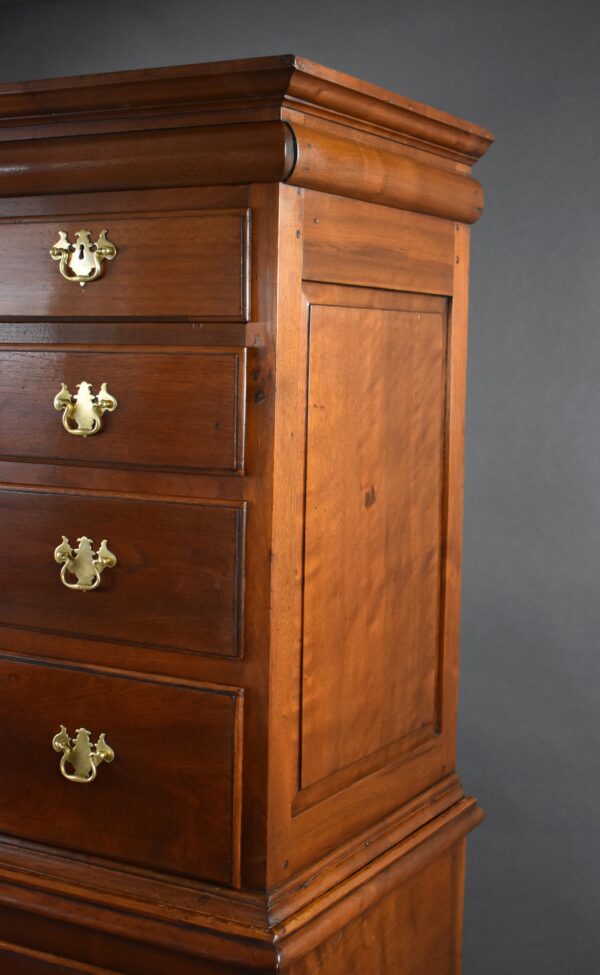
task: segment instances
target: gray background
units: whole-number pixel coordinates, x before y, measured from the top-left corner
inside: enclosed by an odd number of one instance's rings
[[[489,816],[470,841],[463,975],[596,975],[600,970],[599,824],[600,790],[597,732],[599,685],[600,419],[599,237],[600,195],[600,7],[596,2],[437,0],[281,3],[270,0],[171,0],[165,3],[129,0],[0,3],[0,80],[14,80],[287,52],[301,54],[483,124],[496,132],[497,144],[475,170],[487,191],[487,209],[473,233],[465,526],[460,768],[466,788],[480,798]]]

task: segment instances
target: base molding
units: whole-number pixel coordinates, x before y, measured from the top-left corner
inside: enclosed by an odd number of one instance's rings
[[[483,818],[482,811],[474,799],[468,798],[463,800],[325,894],[315,900],[303,910],[291,916],[273,928],[281,958],[288,964],[303,956],[378,903],[460,842]]]
[[[303,904],[294,889],[267,894],[202,887],[179,878],[166,880],[75,861],[13,841],[0,842],[0,969],[8,975],[165,975],[244,975],[281,972],[297,975],[319,972],[330,975],[359,971],[355,957],[360,957],[360,945],[370,942],[370,960],[376,944],[381,961],[369,966],[369,975],[404,975],[404,968],[392,952],[402,949],[405,932],[397,924],[393,939],[386,936],[390,917],[401,919],[404,911],[435,931],[438,913],[449,927],[446,933],[438,931],[438,940],[451,939],[446,951],[433,945],[442,960],[434,970],[423,968],[422,975],[454,975],[458,967],[448,967],[448,959],[459,958],[460,906],[462,899],[462,859],[466,834],[480,822],[483,815],[474,798],[463,798],[329,887]],[[431,939],[422,932],[415,950],[426,953]],[[421,968],[409,968],[406,975],[421,975]],[[352,944],[351,953],[346,958],[345,945]],[[429,955],[422,964],[433,965]],[[390,941],[384,949],[379,942]]]

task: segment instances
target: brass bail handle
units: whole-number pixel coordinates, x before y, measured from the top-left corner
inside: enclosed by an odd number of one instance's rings
[[[100,583],[100,578],[103,571],[114,567],[117,563],[116,557],[108,548],[106,539],[102,540],[97,552],[93,548],[93,540],[85,536],[78,538],[78,546],[73,550],[66,536],[62,536],[62,543],[54,550],[54,558],[57,563],[62,564],[60,575],[61,581],[67,588],[82,591],[88,591],[96,589]],[[75,578],[75,582],[69,581],[68,575]]]
[[[61,725],[60,731],[52,738],[52,746],[55,752],[62,753],[60,764],[60,771],[64,778],[75,783],[88,784],[96,778],[98,766],[103,762],[110,763],[114,760],[115,756],[113,749],[107,744],[104,733],[100,734],[96,743],[92,745],[89,731],[84,728],[77,729],[75,740],[70,738],[64,725]]]
[[[85,380],[77,385],[77,392],[73,395],[66,384],[62,382],[60,391],[56,394],[53,403],[55,409],[62,412],[62,425],[69,434],[85,438],[99,432],[102,428],[102,420],[104,413],[113,413],[117,407],[117,400],[108,390],[106,381],[102,383],[97,394],[93,394],[91,384]]]
[[[103,228],[95,244],[93,243],[91,231],[83,229],[76,232],[74,244],[70,242],[66,231],[60,229],[58,239],[49,252],[52,259],[59,262],[59,271],[66,280],[79,283],[82,288],[88,283],[102,277],[105,261],[111,261],[117,256],[117,247],[107,238],[108,230]]]

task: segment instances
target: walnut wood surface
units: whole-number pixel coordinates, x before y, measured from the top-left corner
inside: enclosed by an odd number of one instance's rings
[[[455,532],[457,497],[449,482],[443,501],[441,484],[439,506],[447,506],[445,517],[453,527],[452,534],[444,534],[446,559],[440,584],[444,593],[439,621],[445,635],[438,676],[439,726],[433,736],[427,727],[386,746],[374,754],[369,752],[351,765],[298,792],[301,773],[300,743],[295,735],[277,746],[283,752],[279,768],[284,774],[281,801],[292,805],[291,829],[280,851],[288,857],[288,875],[306,868],[319,857],[386,817],[454,769],[456,659],[458,651],[457,635],[446,623],[457,614],[456,561],[461,549]],[[288,504],[305,493],[305,421],[308,398],[305,387],[309,369],[309,350],[305,327],[312,304],[333,310],[350,306],[369,318],[370,310],[419,312],[419,308],[439,314],[445,312],[443,299],[360,288],[307,284],[305,315],[298,327],[304,339],[295,369],[302,386],[299,405],[281,434],[289,444],[296,443],[294,476],[288,459],[285,467]],[[448,456],[456,456],[462,436],[460,417],[462,362],[463,349],[460,340],[465,322],[458,308],[449,345],[449,371],[450,407],[447,420]],[[293,639],[301,640],[301,613],[290,614],[287,650],[281,649],[280,700],[292,700],[295,708],[302,706],[298,691],[301,685]],[[296,609],[295,599],[302,605],[302,581],[307,582],[302,569],[302,518],[298,519],[301,540],[296,539],[287,564],[287,605]],[[335,691],[327,701],[324,719],[345,728],[350,727],[345,715],[352,712],[353,702]],[[332,646],[322,645],[319,652],[325,668],[330,660],[343,669],[344,642],[342,638]],[[334,492],[337,478],[352,475],[361,456],[357,448],[348,470],[342,464],[329,489]],[[327,524],[321,559],[327,549],[327,538],[340,516],[336,510]],[[355,435],[352,427],[344,431],[343,445]],[[280,547],[277,553],[278,564],[288,552]],[[361,698],[368,710],[370,698],[361,691]],[[292,320],[286,315],[288,341]],[[347,348],[343,360],[353,361]],[[454,268],[463,273],[462,259]],[[340,452],[339,441],[330,458]],[[360,727],[348,734],[361,736]],[[372,484],[370,480],[363,486],[366,493]],[[419,403],[413,404],[418,417]],[[327,618],[324,601],[322,615]]]
[[[281,122],[268,120],[260,124],[249,122],[243,124],[179,129],[175,131],[108,132],[100,138],[80,135],[54,139],[50,142],[35,137],[29,141],[0,142],[0,171],[3,194],[10,195],[90,191],[200,185],[260,181],[279,181],[289,173],[293,165],[294,147],[290,129]]]
[[[443,467],[445,438],[446,328],[444,316],[426,312],[352,308],[350,295],[346,307],[312,303],[310,311],[304,589],[301,786],[308,786],[419,730],[433,734],[437,723],[436,691],[440,649],[439,640],[441,551],[443,547]]]
[[[0,122],[5,126],[18,126],[10,137],[17,137],[18,129],[32,124],[66,122],[100,127],[104,118],[125,118],[131,126],[143,113],[145,126],[155,116],[160,116],[162,125],[176,124],[177,116],[201,109],[210,117],[224,108],[246,108],[260,100],[267,104],[279,103],[299,106],[315,115],[325,113],[378,129],[388,136],[396,134],[414,142],[423,142],[472,161],[485,153],[494,138],[488,130],[411,99],[293,54],[278,56],[119,72],[27,82],[6,83],[0,86]]]
[[[0,804],[0,960],[20,975],[226,975],[370,972],[376,975],[459,975],[464,836],[482,817],[474,800],[466,799],[455,770],[469,229],[483,202],[470,165],[491,145],[488,131],[299,58],[286,57],[0,86],[0,230],[5,258],[0,275],[0,719],[7,790]],[[101,280],[82,288],[63,280],[47,252],[59,231],[83,229],[107,230],[120,251]],[[49,742],[61,723],[105,732],[118,757],[90,787],[64,783]],[[107,382],[120,404],[100,435],[81,442],[64,433],[52,400],[61,382]],[[83,534],[107,541],[119,560],[93,594],[70,592],[61,585],[53,551],[64,533],[74,542]]]
[[[365,975],[456,975],[460,961],[457,951],[454,923],[458,901],[463,896],[459,881],[461,850],[454,850],[436,860],[410,881],[391,893],[376,905],[342,928],[331,938],[323,940],[317,947],[282,971],[291,975]],[[427,939],[421,935],[427,930]]]
[[[319,863],[309,885],[324,890],[321,896],[305,899],[304,905],[278,915],[270,910],[263,895],[202,886],[191,880],[179,886],[130,867],[127,872],[96,865],[93,861],[84,867],[76,853],[68,860],[26,845],[0,844],[0,937],[5,941],[28,944],[31,950],[83,959],[87,962],[134,975],[161,975],[166,970],[175,975],[240,975],[247,972],[283,973],[327,941],[336,943],[368,912],[377,919],[377,906],[391,895],[401,895],[402,888],[414,888],[419,876],[441,858],[458,849],[467,833],[482,818],[472,799],[459,802],[444,815],[436,817],[332,888],[319,882]],[[25,883],[18,908],[14,908],[14,881]],[[78,899],[76,924],[71,911],[65,917],[64,904],[72,904],[73,893]],[[454,923],[448,950],[458,954],[459,941]],[[457,867],[457,895],[462,892],[462,857],[459,852]],[[37,889],[27,885],[27,874],[36,876]],[[436,890],[427,883],[426,896],[437,896]],[[8,851],[13,871],[6,872]],[[33,927],[27,910],[37,915]],[[419,898],[413,904],[420,909]]]
[[[163,975],[167,971],[176,975],[257,975],[257,969],[225,965],[179,955],[175,964],[172,953],[152,947],[151,952],[131,943],[123,947],[120,960],[127,968],[108,968],[69,959],[63,955],[64,933],[62,938],[58,937],[58,954],[26,948],[8,942],[0,943],[0,962],[3,975]],[[88,956],[97,947],[98,937],[89,942],[86,948]],[[262,968],[265,975],[271,972],[272,968]]]
[[[246,365],[244,350],[198,353],[115,351],[96,352],[73,349],[30,350],[16,347],[6,352],[0,348],[0,456],[95,466],[99,464],[208,470],[233,473],[243,469]],[[75,396],[79,382],[90,381],[95,395],[104,381],[117,400],[116,412],[103,414],[101,432],[85,438],[69,434],[62,425],[62,414],[53,409],[53,400],[64,382]]]
[[[242,618],[244,509],[212,504],[163,503],[152,500],[82,494],[0,490],[0,534],[5,555],[0,570],[0,619],[1,623],[95,639],[121,640],[142,646],[147,644],[177,651],[235,656],[241,651],[239,635]],[[98,546],[104,538],[118,559],[116,567],[104,571],[99,588],[89,594],[67,589],[60,581],[60,568],[52,555],[64,534],[75,548],[79,537],[86,535]]]
[[[234,794],[239,744],[240,691],[154,681],[135,675],[119,677],[1,659],[1,713],[14,715],[15,720],[4,729],[1,760],[3,786],[0,798],[0,831],[129,862],[197,876],[227,884],[237,875],[238,838]],[[77,728],[87,727],[94,741],[102,731],[116,754],[113,763],[99,767],[96,781],[84,786],[64,780],[59,771],[60,757],[52,750],[52,739],[63,724],[73,737]],[[23,778],[14,774],[21,768]]]
[[[287,181],[294,185],[471,223],[482,215],[483,195],[481,187],[464,166],[446,167],[422,152],[400,151],[383,138],[375,141],[359,140],[340,125],[305,125],[309,119],[302,115],[282,121],[246,122],[242,124],[178,129],[174,132],[161,129],[127,132],[114,132],[41,140],[0,142],[0,169],[2,193],[15,196],[49,192],[60,193],[177,186],[260,181],[265,182]]]
[[[449,221],[308,190],[305,195],[305,240],[303,274],[304,280],[340,283],[405,292],[410,291],[427,295],[448,295],[452,293],[454,273],[454,227]]]
[[[331,131],[327,132],[295,124],[293,129],[297,147],[297,162],[288,180],[292,184],[395,207],[470,223],[477,221],[481,215],[483,207],[483,192],[479,183],[467,174],[448,172],[438,167],[399,155],[380,146],[376,148]]]
[[[175,216],[157,215],[121,216],[117,213],[69,215],[68,220],[58,216],[52,221],[0,222],[0,244],[7,250],[7,260],[0,284],[0,317],[48,318],[210,318],[247,320],[247,279],[246,274],[248,225],[246,212],[213,212],[205,214]],[[89,229],[94,242],[102,229],[107,228],[109,239],[116,245],[118,253],[111,262],[104,262],[103,277],[84,286],[65,280],[48,252],[57,239],[59,230],[65,230],[72,244],[77,229]],[[24,279],[28,282],[25,292],[22,286]]]
[[[24,948],[20,946],[0,943],[0,960],[2,971],[8,975],[119,975],[119,973],[81,963],[73,962],[59,956]]]
[[[4,195],[145,187],[193,186],[218,183],[290,180],[297,185],[471,222],[481,215],[481,187],[468,174],[469,166],[488,149],[494,137],[482,128],[292,55],[277,58],[187,66],[166,75],[163,69],[0,86],[0,170]],[[377,138],[374,146],[357,138],[357,131]],[[389,150],[405,146],[406,153]]]

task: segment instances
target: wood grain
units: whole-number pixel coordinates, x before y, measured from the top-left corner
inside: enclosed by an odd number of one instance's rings
[[[14,127],[10,136],[17,138],[19,130],[34,123],[48,129],[50,123],[101,129],[109,112],[109,124],[115,125],[122,120],[131,127],[140,122],[140,109],[143,108],[143,124],[174,125],[180,117],[203,110],[205,117],[219,114],[225,108],[247,111],[257,103],[301,105],[314,115],[327,114],[345,120],[351,117],[353,127],[370,125],[389,137],[394,135],[419,143],[445,150],[449,156],[473,161],[485,153],[494,139],[489,130],[375,85],[292,54],[244,59],[39,81],[10,83],[0,86],[0,124]]]
[[[0,963],[21,975],[297,975],[366,972],[382,975],[458,975],[465,835],[482,817],[475,800],[465,798],[455,767],[469,227],[481,212],[482,192],[470,169],[493,141],[488,130],[293,55],[0,86],[0,430],[0,730],[6,743],[0,765]],[[59,230],[104,229],[120,250],[101,280],[82,288],[63,280],[48,253]],[[118,757],[89,787],[63,782],[49,741],[61,723],[105,732]],[[61,383],[107,382],[120,404],[98,437],[78,442],[63,431],[51,401]],[[64,588],[52,553],[64,533],[74,542],[83,534],[108,541],[119,562],[87,596]]]
[[[434,861],[408,882],[321,943],[297,961],[282,969],[286,975],[411,975],[457,975],[459,961],[455,952],[453,921],[456,902],[462,893],[456,882],[456,855],[453,851]]]
[[[239,654],[242,619],[244,508],[215,504],[170,503],[85,494],[8,490],[0,491],[0,619],[1,623],[100,640],[122,640],[142,647],[146,644],[172,650],[231,656]],[[74,548],[83,534],[99,545],[103,538],[119,560],[114,568],[104,571],[99,589],[88,593],[68,590],[60,581],[60,569],[52,554],[65,534]]]
[[[202,877],[221,883],[232,883],[239,868],[238,823],[234,817],[234,785],[240,754],[239,726],[241,702],[240,691],[171,683],[130,675],[117,677],[1,658],[0,663],[1,712],[15,717],[4,729],[0,762],[3,785],[0,801],[0,828],[2,832],[120,860]],[[64,723],[72,736],[82,725],[91,732],[93,742],[102,731],[115,752],[115,762],[99,767],[96,781],[84,786],[66,781],[59,772],[60,757],[52,750],[52,738]],[[22,768],[24,777],[13,774]]]
[[[149,875],[134,866],[126,870],[74,854],[68,858],[23,844],[0,843],[0,939],[30,945],[34,950],[62,955],[67,945],[69,956],[132,975],[163,975],[165,969],[177,975],[240,975],[247,972],[282,973],[327,942],[337,943],[368,912],[377,918],[377,907],[391,895],[395,895],[446,854],[458,851],[459,868],[455,875],[457,900],[462,895],[462,857],[460,851],[465,836],[482,818],[473,800],[463,800],[398,843],[381,851],[364,866],[329,888],[320,879],[320,864],[316,864],[311,886],[322,889],[322,896],[309,896],[290,910],[272,912],[264,896],[202,885],[191,879],[181,883],[172,877]],[[14,906],[15,881],[22,885],[19,909]],[[73,924],[72,897],[78,898],[77,924]],[[30,874],[36,874],[37,888],[27,884]],[[432,887],[426,894],[436,895]]]
[[[315,783],[421,728],[434,728],[439,647],[440,584],[445,404],[445,321],[438,315],[312,305],[310,312],[310,347],[308,404],[302,712],[302,787]]]
[[[91,213],[74,216],[16,222],[0,221],[0,246],[7,252],[0,284],[0,318],[140,318],[147,319],[206,318],[244,321],[248,318],[247,258],[248,215],[246,211],[209,211],[203,214],[121,216],[117,213]],[[119,252],[111,262],[105,262],[103,277],[82,287],[61,277],[57,263],[49,256],[49,250],[56,242],[59,230],[67,231],[69,241],[74,242],[76,230],[89,229],[94,242],[104,228]]]
[[[369,836],[369,850],[375,823],[400,811],[416,797],[444,778],[454,767],[454,725],[450,710],[442,732],[419,743],[419,733],[414,737],[408,736],[359,762],[297,793],[299,777],[298,756],[293,740],[289,743],[286,773],[286,782],[291,777],[292,792],[289,801],[293,810],[288,850],[288,871],[292,873],[309,868],[310,863],[365,831]],[[312,304],[333,307],[348,305],[354,308],[445,314],[445,301],[438,297],[338,286],[307,284],[304,323],[308,321],[308,307]],[[456,642],[450,641],[445,645],[443,656],[444,679],[450,689],[456,666]],[[292,647],[280,663],[282,673],[287,666],[291,674],[286,689],[297,707],[298,703]],[[300,366],[302,388],[309,370],[306,352]],[[287,468],[285,474],[289,492],[295,489]],[[337,696],[330,706],[344,708]],[[301,562],[296,572],[302,577]],[[453,492],[449,491],[449,501],[454,498]],[[304,477],[300,482],[304,491]],[[450,617],[454,609],[448,607]]]
[[[121,975],[113,969],[109,971],[106,969],[84,963],[68,960],[64,956],[52,955],[5,942],[0,942],[0,961],[5,975]]]
[[[161,213],[165,214],[209,210],[245,210],[248,206],[248,185],[220,185],[204,186],[122,190],[92,193],[83,191],[62,195],[0,197],[0,217],[5,218],[50,217],[71,215],[75,218],[84,213],[130,213],[136,215],[140,213]]]
[[[329,131],[296,124],[293,129],[297,147],[297,162],[287,182],[303,187],[468,223],[474,223],[480,218],[483,208],[483,191],[478,181],[466,173],[450,172],[430,164],[389,151],[382,145],[374,147],[333,130]]]
[[[357,285],[400,291],[445,295],[451,294],[454,274],[454,230],[452,224],[445,220],[308,190],[305,196],[305,241],[303,275],[305,280]]]
[[[199,470],[234,473],[243,469],[245,405],[245,350],[206,353],[87,351],[72,349],[16,349],[0,351],[0,456],[62,463]],[[85,438],[71,435],[62,426],[62,414],[53,409],[53,398],[65,382],[73,396],[82,381],[90,381],[95,395],[104,381],[117,400],[117,411],[103,415],[101,432]]]
[[[253,344],[256,326],[233,322],[165,320],[149,322],[137,320],[131,321],[84,321],[80,319],[71,321],[44,320],[0,322],[0,345],[12,346],[17,344],[30,345],[90,345],[100,349],[109,346],[133,347],[136,351],[145,346],[156,346],[165,350],[175,346],[186,348],[193,351],[205,347],[242,347]]]
[[[237,965],[224,965],[208,960],[200,960],[183,954],[161,951],[155,947],[151,950],[133,941],[125,942],[116,961],[122,967],[110,969],[65,957],[62,952],[67,950],[64,946],[67,934],[71,939],[76,928],[70,929],[63,927],[58,949],[61,955],[27,948],[7,942],[0,943],[0,962],[3,975],[164,975],[166,970],[171,975],[257,975],[258,968],[241,968]],[[97,949],[97,943],[102,940],[97,937],[80,947],[89,957],[90,952]],[[262,972],[269,975],[273,968],[262,968]]]
[[[181,186],[196,187],[203,184],[221,184],[258,181],[277,182],[291,172],[294,156],[294,143],[289,128],[280,121],[269,120],[261,123],[249,122],[192,128],[148,130],[111,132],[98,136],[73,135],[60,130],[64,138],[44,139],[35,136],[28,141],[0,141],[0,177],[4,195],[11,196],[50,193],[67,193]]]

